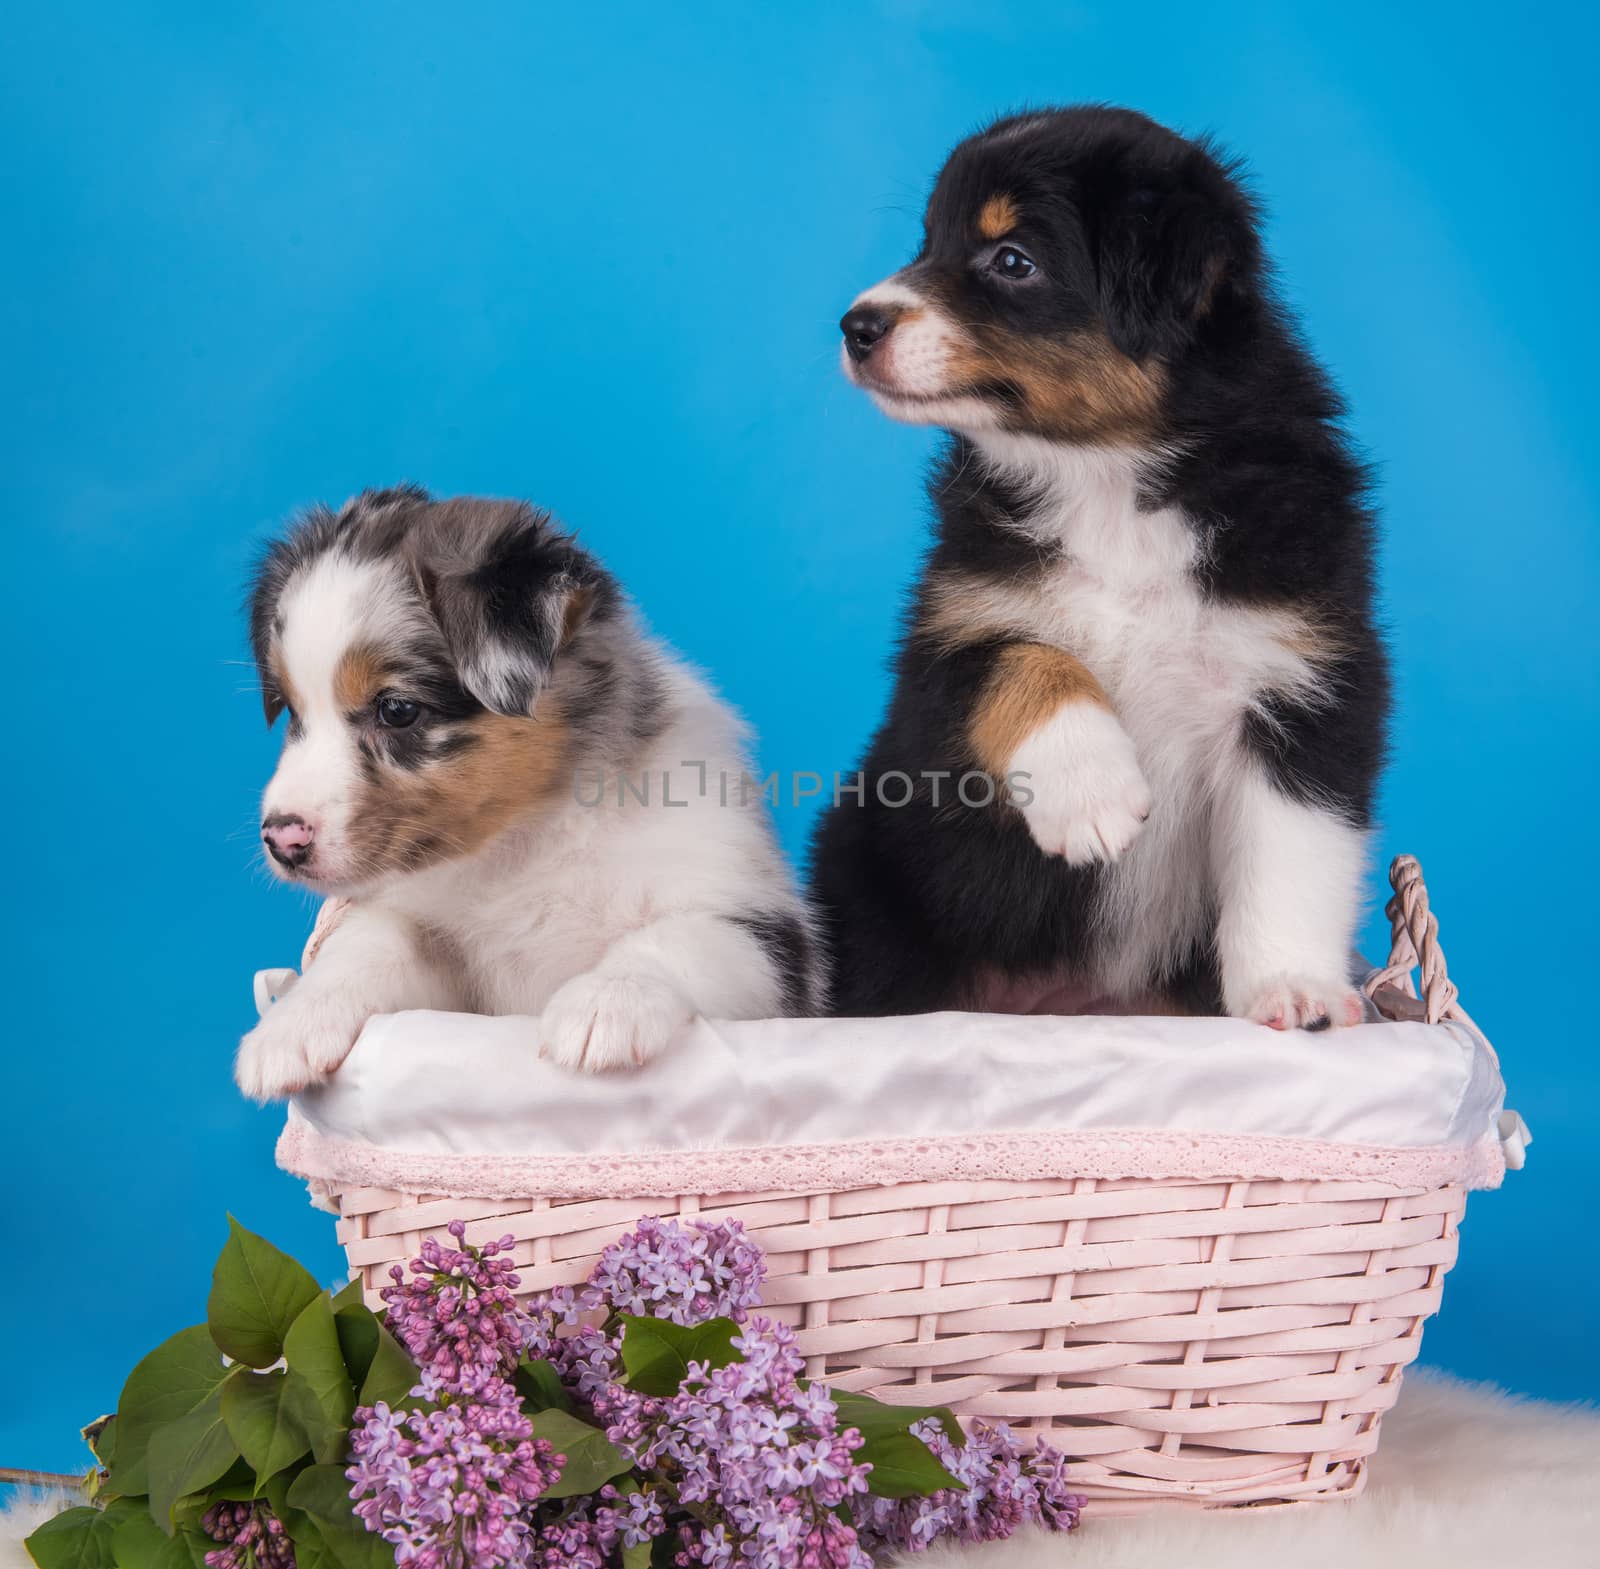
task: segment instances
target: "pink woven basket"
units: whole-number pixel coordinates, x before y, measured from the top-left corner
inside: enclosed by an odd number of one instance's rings
[[[917,1181],[825,1191],[650,1193],[608,1198],[471,1198],[326,1183],[350,1263],[374,1302],[390,1271],[453,1218],[467,1219],[469,1240],[513,1234],[524,1294],[582,1280],[600,1249],[640,1215],[738,1217],[769,1254],[769,1308],[795,1327],[812,1376],[893,1402],[951,1405],[964,1418],[998,1419],[1050,1440],[1075,1458],[1075,1480],[1103,1514],[1174,1501],[1220,1506],[1348,1497],[1362,1487],[1364,1468],[1456,1256],[1465,1182],[1405,1185],[1379,1180],[1284,1180],[1262,1173],[1167,1180],[1111,1179],[1088,1172],[1042,1180]],[[1402,856],[1391,867],[1393,953],[1367,990],[1389,1017],[1468,1023],[1446,971],[1418,862]]]

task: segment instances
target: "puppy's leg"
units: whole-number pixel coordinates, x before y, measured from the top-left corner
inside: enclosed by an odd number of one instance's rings
[[[234,1066],[237,1085],[249,1097],[261,1101],[285,1097],[330,1076],[345,1059],[367,1019],[376,1014],[414,1008],[451,1008],[457,1001],[446,981],[417,949],[407,924],[390,914],[367,906],[350,910],[325,940],[313,965],[241,1041]]]
[[[1079,865],[1115,861],[1132,843],[1149,814],[1152,800],[1133,746],[1094,675],[1075,656],[1044,644],[1021,642],[1006,645],[996,654],[969,721],[971,749],[985,771],[998,781],[1011,781],[1015,802],[1036,842],[1045,853]]]
[[[1280,1029],[1355,1025],[1362,1019],[1361,999],[1349,982],[1349,961],[1360,909],[1365,858],[1365,833],[1334,810],[1293,799],[1254,758],[1240,758],[1238,770],[1223,783],[1215,817],[1212,855],[1220,902],[1217,943],[1226,1012]]]
[[[597,1072],[642,1065],[694,1017],[758,1018],[808,1010],[813,1006],[815,948],[802,922],[791,914],[731,917],[693,912],[662,919],[617,940],[594,968],[571,979],[556,992],[540,1016],[540,1053],[561,1066]]]

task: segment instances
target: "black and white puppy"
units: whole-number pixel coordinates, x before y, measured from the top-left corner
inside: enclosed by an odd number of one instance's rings
[[[842,322],[844,372],[895,419],[945,427],[953,438],[931,483],[938,533],[914,593],[888,714],[869,750],[862,803],[846,798],[823,819],[814,848],[813,886],[835,950],[834,1012],[875,1014],[961,1007],[1016,1011],[1223,1011],[1281,1028],[1355,1024],[1362,1014],[1348,971],[1388,705],[1387,666],[1372,612],[1374,532],[1364,472],[1340,427],[1341,403],[1272,291],[1254,207],[1229,161],[1131,111],[1074,108],[1006,118],[956,148],[933,190],[916,259],[858,298]],[[968,769],[1015,784],[987,808],[955,784]],[[907,805],[874,784],[892,772],[918,781]]]
[[[811,1010],[818,952],[757,791],[745,790],[744,731],[732,712],[663,646],[645,637],[612,577],[545,516],[516,501],[433,500],[416,488],[362,494],[338,512],[317,508],[268,550],[255,580],[249,619],[268,723],[288,714],[282,757],[263,799],[261,835],[272,871],[288,882],[351,902],[306,974],[241,1042],[235,1071],[241,1089],[259,1099],[292,1093],[337,1069],[369,1015],[414,1007],[538,1016],[537,1047],[558,1063],[600,1071],[643,1062],[694,1014],[740,1019]]]

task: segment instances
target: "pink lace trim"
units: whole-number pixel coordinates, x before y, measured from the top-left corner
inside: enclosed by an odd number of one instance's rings
[[[1372,1180],[1406,1188],[1431,1188],[1452,1183],[1475,1189],[1499,1187],[1505,1171],[1503,1150],[1492,1136],[1475,1145],[1388,1148],[1289,1138],[1148,1131],[993,1134],[830,1144],[587,1156],[406,1153],[324,1136],[304,1122],[291,1121],[277,1142],[278,1166],[314,1183],[383,1188],[448,1197],[615,1198],[693,1193],[824,1192],[925,1181],[1036,1180],[1082,1176],[1108,1180],[1124,1178],[1330,1180]]]

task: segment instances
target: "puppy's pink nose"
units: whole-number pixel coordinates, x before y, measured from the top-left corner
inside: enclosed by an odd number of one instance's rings
[[[264,819],[262,825],[262,838],[268,852],[277,863],[285,868],[294,869],[304,864],[311,856],[314,839],[314,829],[306,820],[295,814],[276,813]]]

